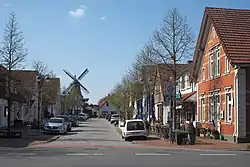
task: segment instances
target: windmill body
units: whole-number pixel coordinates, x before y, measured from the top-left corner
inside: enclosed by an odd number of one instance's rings
[[[86,103],[88,100],[88,98],[84,98],[82,94],[82,90],[85,94],[89,94],[89,92],[80,82],[83,78],[89,71],[90,70],[86,69],[82,73],[77,79],[77,77],[76,75],[72,75],[69,71],[65,70],[63,70],[66,74],[69,77],[73,80],[67,88],[63,91],[63,95],[65,96],[65,106],[67,102],[66,111],[72,112],[70,113],[75,114],[83,111],[86,105]]]

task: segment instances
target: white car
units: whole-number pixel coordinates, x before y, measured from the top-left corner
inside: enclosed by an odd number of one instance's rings
[[[122,132],[122,138],[126,140],[124,141],[127,141],[134,138],[142,138],[146,140],[148,135],[145,123],[143,120],[137,119],[133,119],[135,120],[126,120],[122,126],[121,124]]]
[[[113,114],[111,117],[110,123],[113,124],[114,122],[119,120],[119,114]]]
[[[50,118],[45,124],[43,128],[43,133],[51,133],[66,134],[67,132],[67,125],[68,125],[64,118]]]

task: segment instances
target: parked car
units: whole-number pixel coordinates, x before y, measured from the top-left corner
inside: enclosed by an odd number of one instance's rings
[[[140,138],[147,139],[148,134],[145,123],[144,121],[139,119],[134,119],[136,120],[127,120],[121,125],[122,129],[122,138],[124,138],[126,142],[127,141],[134,138]]]
[[[79,125],[79,123],[76,115],[70,115],[69,118],[72,124],[72,127],[78,127]]]
[[[119,114],[114,114],[111,116],[110,123],[112,124],[119,120]]]
[[[43,128],[43,133],[51,133],[66,134],[67,132],[67,128],[68,124],[65,120],[64,118],[51,118],[49,119],[48,119]]]
[[[84,113],[79,113],[78,116],[80,119],[80,120],[85,121],[89,118],[88,114]]]
[[[111,113],[108,117],[108,120],[110,123],[111,119],[111,115],[112,117]]]
[[[72,129],[72,122],[70,120],[68,115],[59,115],[55,117],[58,118],[63,118],[67,124],[67,130],[69,133]]]

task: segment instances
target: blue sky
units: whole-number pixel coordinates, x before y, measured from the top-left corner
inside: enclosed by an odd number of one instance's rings
[[[120,81],[126,70],[133,61],[136,55],[143,46],[150,38],[154,29],[160,27],[164,17],[169,9],[176,7],[182,15],[187,17],[188,22],[193,30],[195,37],[197,37],[205,6],[214,7],[239,8],[250,8],[249,0],[211,0],[207,1],[199,0],[0,0],[0,31],[0,41],[3,33],[3,28],[10,12],[16,12],[19,24],[23,31],[29,54],[27,58],[27,68],[31,68],[31,65],[34,60],[40,60],[46,63],[61,79],[61,85],[68,85],[71,80],[63,73],[62,69],[67,69],[72,73],[78,75],[86,68],[90,68],[90,72],[83,78],[82,83],[88,88],[91,93],[87,95],[92,103],[96,103],[101,98],[108,94],[115,84]]]

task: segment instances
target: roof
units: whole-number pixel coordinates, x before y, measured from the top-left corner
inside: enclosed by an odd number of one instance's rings
[[[14,70],[12,73],[12,75],[16,78],[21,81],[21,84],[17,86],[17,91],[24,95],[27,98],[25,99],[30,99],[32,97],[32,93],[36,85],[36,78],[38,74],[38,72],[37,71],[29,70]]]
[[[186,66],[181,69],[179,69],[181,70],[177,72],[177,78],[178,78],[184,75],[184,74],[191,73],[193,69],[193,64],[191,63],[192,64],[187,64],[187,66]]]
[[[218,36],[223,44],[226,53],[230,58],[231,62],[236,63],[250,63],[250,10],[235,9],[215,8],[207,8],[206,7],[205,12],[212,21],[214,27]]]
[[[13,93],[11,96],[12,100],[22,102],[28,100],[26,97],[27,93],[27,89],[23,87],[22,81],[21,83],[20,80],[21,82],[20,78],[16,77],[15,72],[16,71],[12,71],[12,76],[11,76],[14,81],[15,81],[16,93]],[[6,98],[5,94],[6,90],[5,83],[7,75],[7,70],[4,66],[0,65],[0,75],[1,73],[0,78],[1,78],[0,85],[0,90],[1,98]]]
[[[159,64],[158,67],[159,77],[161,86],[163,90],[161,91],[165,92],[165,86],[167,82],[169,82],[170,77],[173,76],[173,72],[172,67],[173,69],[173,64]],[[184,68],[188,66],[188,64],[176,64],[176,72],[177,72]]]
[[[208,29],[213,25],[220,41],[226,54],[229,58],[231,63],[240,64],[246,63],[250,63],[250,10],[242,9],[237,9],[215,8],[211,8],[207,7],[204,12],[196,47],[194,58],[194,64],[196,64],[200,56],[201,52],[204,52],[207,37],[209,32]]]

